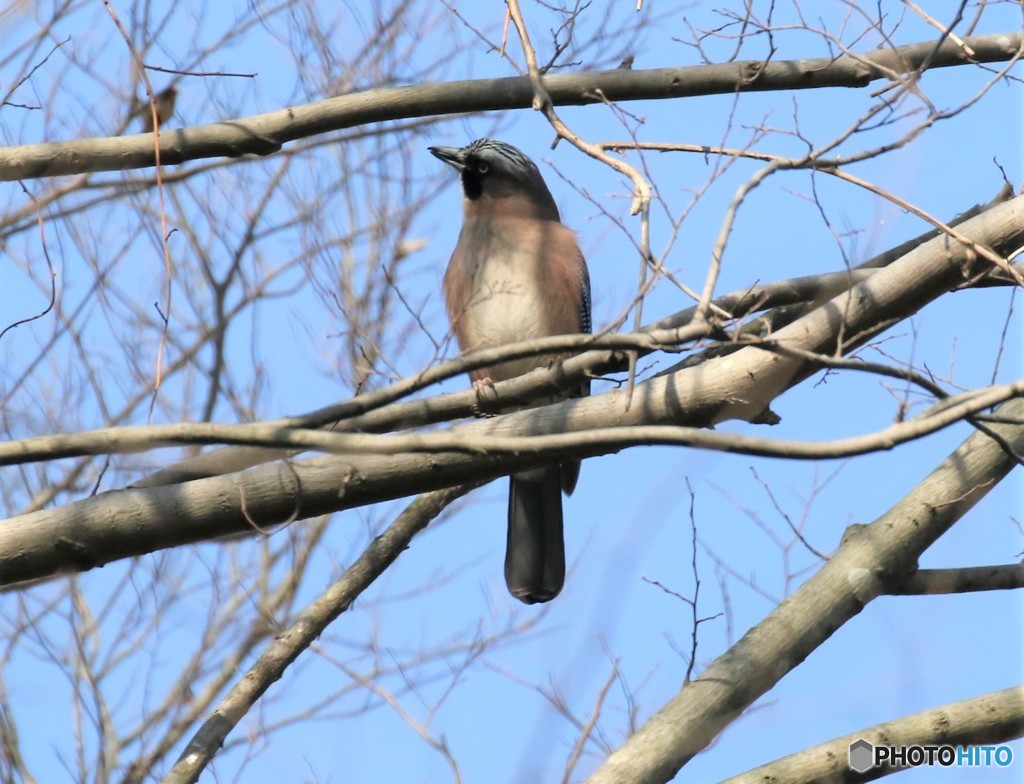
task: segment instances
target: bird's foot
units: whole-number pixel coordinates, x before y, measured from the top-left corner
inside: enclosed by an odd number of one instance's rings
[[[477,402],[474,408],[474,415],[478,417],[492,417],[496,415],[496,411],[498,399],[492,378],[487,377],[474,380],[472,386],[477,398]]]

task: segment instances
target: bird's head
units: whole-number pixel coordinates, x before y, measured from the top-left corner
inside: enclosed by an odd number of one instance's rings
[[[467,214],[489,206],[506,214],[526,211],[535,217],[559,221],[558,209],[537,167],[532,160],[518,149],[504,142],[488,139],[479,139],[462,148],[442,147],[429,147],[431,153],[460,172]],[[491,204],[499,200],[510,200],[500,204]]]

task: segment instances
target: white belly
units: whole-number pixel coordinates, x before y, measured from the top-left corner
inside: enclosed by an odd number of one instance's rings
[[[544,281],[538,258],[529,254],[493,254],[477,268],[469,304],[464,316],[467,335],[475,348],[484,348],[528,340],[553,334],[544,306],[545,299],[541,288]],[[548,362],[545,357],[528,357],[491,368],[491,378],[496,381],[520,375]]]
[[[538,285],[538,271],[530,259],[516,259],[514,264],[496,261],[492,258],[479,269],[475,278],[469,307],[466,316],[470,319],[480,345],[495,345],[528,339],[546,334],[545,327],[546,320],[542,308],[543,297]]]
[[[579,330],[579,303],[568,290],[567,273],[574,274],[583,261],[577,258],[577,265],[553,267],[549,257],[554,253],[579,254],[573,234],[557,223],[507,218],[482,221],[467,220],[445,278],[446,304],[462,350],[466,352]],[[550,363],[552,356],[533,356],[473,372],[477,380],[488,377],[495,381],[504,380]]]

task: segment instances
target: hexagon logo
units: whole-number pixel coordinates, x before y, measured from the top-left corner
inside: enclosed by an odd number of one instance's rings
[[[873,756],[873,745],[864,739],[862,737],[849,745],[849,765],[852,770],[859,773],[863,773],[874,767]]]

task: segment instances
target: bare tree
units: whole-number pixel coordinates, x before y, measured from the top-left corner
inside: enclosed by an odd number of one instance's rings
[[[0,491],[7,518],[0,526],[0,780],[194,781],[209,767],[221,779],[317,780],[340,763],[357,780],[389,780],[414,766],[427,778],[668,782],[776,685],[878,598],[1003,592],[1024,585],[1012,516],[998,513],[1016,542],[983,567],[925,568],[921,559],[1022,461],[1024,434],[1016,290],[1023,284],[1024,204],[1009,173],[1019,176],[1019,139],[997,133],[1006,101],[1019,101],[1024,34],[1019,4],[983,2],[935,12],[914,4],[818,8],[742,3],[705,13],[648,5],[380,2],[334,6],[297,1],[248,4],[236,15],[206,3],[12,4],[0,17],[8,44],[0,62],[4,144],[0,151],[0,344],[5,359],[0,377]],[[430,138],[465,139],[472,129],[528,148],[579,225],[595,282],[595,330],[458,355],[436,293],[457,225],[457,195],[424,152]],[[568,592],[544,609],[514,607],[498,586],[500,533],[482,483],[527,467],[606,455],[587,464],[577,503],[593,516],[626,507],[636,519],[603,521],[604,550],[577,554]],[[853,726],[739,776],[740,780],[855,780],[897,770],[850,771],[845,753],[857,737],[879,745],[1000,743],[1024,735],[1024,692],[1017,688],[931,702],[879,726]],[[550,366],[495,386],[498,399],[529,402],[594,378],[593,396],[481,419],[463,374],[508,358],[550,355]],[[931,139],[953,139],[943,201],[894,177],[924,178],[914,156]],[[655,669],[606,629],[654,614],[667,644]],[[685,523],[667,551],[673,569],[647,576],[638,544],[660,514]],[[754,471],[721,462],[698,483],[659,463],[657,446],[683,446],[690,461],[741,454]],[[775,467],[833,460],[794,503]],[[718,528],[723,515],[767,544],[754,567]],[[830,498],[839,484],[852,496],[876,496],[868,518]],[[911,472],[870,464],[920,448]],[[921,335],[920,317],[934,312],[950,333]],[[557,635],[591,611],[602,616],[575,637]],[[714,775],[741,774],[726,758]]]

